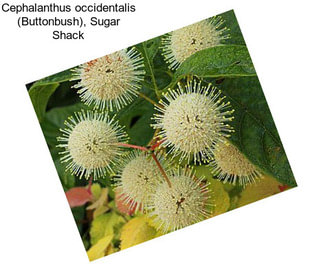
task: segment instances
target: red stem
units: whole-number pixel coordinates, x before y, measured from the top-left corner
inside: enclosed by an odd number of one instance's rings
[[[132,148],[141,150],[146,151],[154,150],[156,148],[165,140],[162,140],[152,146],[151,147],[150,149],[149,149],[145,147],[135,145],[124,143],[117,143],[118,146],[120,146]],[[165,179],[169,187],[171,187],[171,183],[167,175],[157,158],[153,151],[151,153],[152,157],[156,163],[161,173]]]
[[[155,154],[153,152],[151,153],[152,157],[156,163],[157,165],[157,166],[161,172],[161,173],[166,181],[169,187],[171,187],[171,183],[166,173],[162,167]]]
[[[89,179],[89,184],[87,190],[89,193],[90,194],[92,195],[91,189],[93,177],[91,175]]]
[[[158,142],[150,147],[151,150],[154,150],[160,146],[165,140],[165,139],[159,141]]]
[[[125,147],[134,148],[132,149],[137,149],[145,151],[149,151],[149,149],[145,147],[135,145],[124,143],[117,143],[117,145]]]

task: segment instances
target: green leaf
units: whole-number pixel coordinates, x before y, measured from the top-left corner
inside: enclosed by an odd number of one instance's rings
[[[78,230],[81,236],[84,228],[84,223],[82,222],[85,218],[85,210],[84,206],[80,206],[71,209],[74,219],[77,225]]]
[[[64,165],[63,166],[59,158],[58,158],[54,160],[54,163],[60,179],[62,184],[65,191],[71,189],[75,184],[75,176],[70,173],[70,171],[66,171],[66,169]]]
[[[108,235],[113,235],[115,227],[122,225],[125,221],[123,217],[119,215],[114,212],[110,212],[99,216],[95,218],[92,222],[90,232],[91,240],[91,244],[94,245],[102,238]]]
[[[171,87],[175,85],[177,81],[189,75],[194,75],[200,77],[219,78],[251,76],[256,76],[255,70],[246,46],[240,45],[223,45],[199,51],[192,55],[181,64],[175,73],[173,80],[169,87]]]
[[[135,101],[123,109],[116,113],[118,120],[121,125],[125,126],[126,131],[130,138],[130,143],[143,146],[148,144],[151,139],[152,139],[154,132],[153,128],[150,126],[152,117],[154,113],[154,107],[152,104],[140,97],[137,97]],[[155,93],[150,89],[146,87],[142,87],[141,92],[151,99],[155,99]]]
[[[261,87],[257,77],[226,79],[218,86],[231,104],[233,109],[235,110],[234,114],[235,118],[231,124],[234,127],[235,131],[229,139],[251,162],[267,174],[276,178],[280,182],[292,186],[296,186],[296,183],[277,131],[268,106]]]
[[[122,229],[121,236],[121,249],[125,249],[149,240],[155,238],[157,234],[157,231],[151,226],[149,224],[145,216],[140,216],[142,217],[137,217],[132,219],[125,224]]]
[[[145,81],[147,84],[148,82],[149,87],[155,91],[156,95],[158,95],[158,87],[155,75],[154,68],[154,63],[153,61],[157,53],[158,53],[161,40],[161,37],[157,37],[150,40],[141,43],[137,45],[136,46],[136,47],[141,53],[142,54],[146,72]]]
[[[67,81],[65,82],[61,82],[59,86],[50,98],[48,102],[47,109],[47,111],[53,108],[58,107],[62,107],[74,104],[80,102],[80,98],[78,94],[77,95],[77,90],[72,86],[74,86],[76,82],[74,81]]]
[[[29,91],[29,95],[31,99],[34,109],[38,118],[39,122],[42,122],[43,119],[45,114],[47,104],[50,97],[54,92],[59,85],[58,83],[51,83],[53,84],[39,85],[40,86],[34,85],[32,86]]]
[[[230,35],[230,38],[223,41],[224,44],[230,44],[245,45],[245,42],[242,35],[239,25],[234,12],[235,11],[231,10],[224,13],[218,15],[216,16],[220,16],[224,21],[224,27],[226,27],[230,30],[228,30],[228,34]]]
[[[161,51],[159,49],[153,60],[154,73],[156,80],[157,87],[159,91],[158,95],[159,94],[162,94],[160,90],[165,89],[171,82],[173,77],[173,73],[170,69],[169,71],[168,65],[165,60],[164,56],[162,56]]]
[[[70,116],[74,115],[74,112],[77,112],[82,110],[82,109],[86,110],[90,110],[90,107],[87,106],[82,103],[78,103],[73,105],[62,107],[57,107],[52,109],[47,112],[46,113],[44,119],[41,124],[41,127],[43,131],[46,141],[49,146],[54,147],[57,145],[57,138],[60,134],[60,133],[59,129],[64,127],[64,121]]]
[[[52,75],[39,80],[34,83],[35,86],[38,86],[46,84],[59,83],[71,80],[73,77],[73,69],[75,68],[71,68],[58,73]]]
[[[159,49],[161,41],[161,36],[159,36],[152,39],[146,41],[139,44],[135,45],[138,50],[144,55],[144,61],[152,61],[157,53]]]

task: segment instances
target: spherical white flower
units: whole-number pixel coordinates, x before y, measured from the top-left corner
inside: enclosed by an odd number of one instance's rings
[[[195,80],[189,82],[185,87],[185,91],[179,83],[179,88],[175,90],[171,90],[164,96],[166,101],[162,100],[160,102],[161,106],[155,106],[160,113],[154,115],[155,124],[152,125],[156,129],[161,129],[157,134],[163,138],[162,146],[169,147],[168,153],[172,153],[175,156],[180,154],[180,162],[184,159],[188,160],[193,157],[194,162],[208,161],[209,158],[213,156],[213,149],[218,141],[223,141],[224,138],[229,136],[233,129],[226,123],[233,119],[232,114],[234,110],[228,111],[229,102],[224,102],[225,97],[220,97],[220,91],[216,92],[216,89],[209,84],[208,86],[201,86],[201,82],[197,83]]]
[[[94,104],[95,108],[106,109],[119,109],[133,101],[133,97],[137,95],[137,91],[140,87],[140,83],[143,79],[144,71],[144,66],[142,57],[134,47],[130,51],[122,50],[88,62],[80,66],[74,70],[74,76],[72,80],[81,80],[73,87],[80,88],[78,91],[82,100],[86,105]]]
[[[220,142],[214,152],[214,160],[209,164],[212,169],[212,173],[217,175],[219,179],[223,180],[224,183],[229,182],[235,184],[237,182],[241,185],[245,185],[254,182],[262,177],[262,175],[252,163],[233,145],[228,142]]]
[[[213,17],[213,18],[205,20],[199,22],[174,31],[164,37],[162,41],[162,46],[163,54],[167,63],[169,63],[169,69],[176,69],[182,62],[195,53],[201,50],[217,46],[222,43],[221,41],[229,38],[229,35],[226,33],[228,29],[222,27],[224,20],[219,17]]]
[[[141,151],[132,151],[127,157],[123,159],[122,163],[119,167],[120,169],[116,177],[118,182],[116,187],[121,188],[121,194],[120,199],[124,201],[125,204],[129,205],[130,209],[136,208],[136,211],[146,209],[149,200],[149,196],[155,192],[157,184],[162,181],[162,177],[158,168],[154,160],[150,156],[145,153]]]
[[[206,209],[208,194],[207,184],[205,185],[202,178],[199,179],[195,177],[193,172],[187,169],[182,170],[180,169],[177,171],[173,171],[169,176],[171,187],[165,182],[159,184],[155,193],[152,195],[149,215],[152,217],[152,222],[158,230],[165,232],[172,231],[185,227],[200,221],[206,218],[210,215]]]
[[[76,112],[74,118],[72,115],[65,123],[65,128],[61,129],[62,135],[57,140],[62,143],[57,146],[60,148],[64,148],[61,159],[62,163],[68,163],[66,168],[71,171],[71,173],[81,178],[84,174],[85,178],[89,178],[91,174],[95,179],[104,176],[109,172],[113,172],[111,166],[115,164],[116,161],[122,152],[117,143],[126,141],[127,137],[123,130],[114,119],[109,119],[108,113],[101,113],[89,111]]]

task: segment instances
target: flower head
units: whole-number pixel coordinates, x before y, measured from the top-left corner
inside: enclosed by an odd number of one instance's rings
[[[109,119],[108,113],[101,113],[89,111],[82,111],[76,113],[65,122],[65,128],[61,129],[62,135],[57,140],[62,143],[57,146],[66,149],[59,154],[62,154],[61,161],[64,163],[68,163],[66,168],[71,171],[71,173],[81,178],[84,175],[87,179],[92,174],[95,180],[99,177],[105,176],[108,172],[112,172],[111,166],[114,165],[121,153],[121,150],[117,143],[126,141],[127,137],[123,130],[114,119]]]
[[[176,155],[180,155],[180,162],[184,159],[189,159],[193,156],[194,162],[207,161],[213,154],[213,149],[218,141],[223,141],[223,138],[228,137],[233,130],[227,123],[233,119],[232,114],[234,110],[228,111],[229,102],[224,102],[225,97],[220,97],[220,91],[216,92],[216,89],[209,84],[208,86],[201,86],[201,82],[197,83],[195,80],[190,82],[185,86],[185,90],[179,83],[179,88],[175,90],[170,90],[164,97],[166,101],[161,100],[159,104],[163,105],[155,108],[160,112],[154,115],[155,122],[152,126],[156,129],[161,129],[158,135],[164,138],[162,145],[170,148],[168,152]]]
[[[202,178],[199,179],[194,176],[194,172],[186,168],[187,169],[179,169],[170,173],[169,178],[171,183],[171,187],[165,182],[159,184],[155,192],[152,196],[150,205],[151,211],[149,214],[153,220],[153,224],[156,225],[158,230],[160,229],[164,232],[173,231],[195,223],[207,218],[209,214],[206,209],[208,194],[207,184],[205,185]]]
[[[242,185],[244,185],[255,182],[256,180],[261,178],[262,175],[250,161],[234,146],[228,142],[219,142],[217,147],[214,153],[214,160],[210,164],[213,173],[218,175],[218,178],[223,180],[223,182],[229,182],[234,184],[237,182]]]
[[[137,212],[137,210],[146,208],[148,203],[149,197],[151,194],[155,192],[157,184],[160,182],[162,177],[158,168],[156,164],[152,158],[145,153],[140,151],[131,151],[128,155],[123,161],[119,171],[116,177],[118,181],[117,187],[121,189],[121,194],[120,199],[122,199],[129,207],[131,209],[135,208]]]
[[[196,52],[205,49],[217,46],[221,43],[222,40],[230,38],[228,34],[224,34],[229,30],[226,28],[221,28],[224,22],[224,20],[219,17],[213,17],[213,18],[205,20],[199,22],[174,31],[167,35],[165,37],[162,41],[162,48],[165,59],[169,64],[169,69],[175,69],[185,60]]]
[[[144,66],[142,58],[135,48],[128,51],[122,50],[88,62],[80,66],[74,70],[75,74],[73,80],[81,80],[73,87],[80,88],[78,91],[82,100],[86,105],[94,104],[95,108],[103,109],[108,108],[111,110],[115,108],[118,110],[132,101],[133,97],[137,95],[137,91],[140,87],[140,83],[143,79],[144,71]]]

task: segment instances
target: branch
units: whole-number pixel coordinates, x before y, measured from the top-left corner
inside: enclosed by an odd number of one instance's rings
[[[172,186],[170,181],[166,173],[162,167],[155,154],[153,152],[151,153],[152,157],[156,163],[157,165],[157,166],[161,172],[161,173],[166,181],[169,187],[171,188],[171,186]]]
[[[119,146],[126,147],[136,149],[138,149],[144,151],[149,151],[149,149],[145,147],[141,146],[134,145],[125,143],[123,143],[117,142],[119,143],[114,144]]]
[[[149,152],[151,153],[152,157],[156,163],[160,171],[167,183],[170,188],[171,188],[171,183],[165,171],[160,163],[157,158],[153,151]],[[116,143],[116,145],[120,146],[127,147],[135,149],[138,149],[144,151],[149,151],[151,150],[145,147],[141,146],[140,146],[124,143]],[[164,140],[160,141],[156,144],[151,147],[153,147],[155,148],[159,146],[163,141]]]
[[[149,148],[152,150],[154,150],[160,146],[165,140],[164,138],[163,140],[161,140],[156,143]]]
[[[154,105],[155,106],[161,106],[159,104],[144,94],[140,92],[138,92],[138,96],[139,96],[146,100],[150,103]]]
[[[158,91],[159,92],[156,80],[154,74],[152,65],[148,56],[147,50],[146,47],[146,42],[144,42],[143,45],[144,56],[146,59],[148,66],[149,70],[152,80],[156,95],[159,100],[159,95]]]

